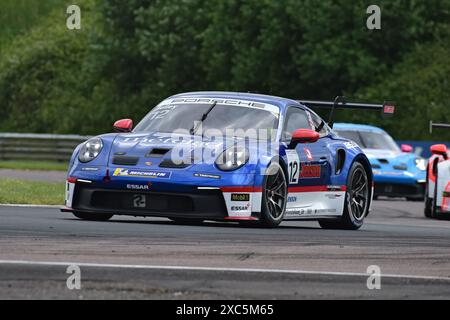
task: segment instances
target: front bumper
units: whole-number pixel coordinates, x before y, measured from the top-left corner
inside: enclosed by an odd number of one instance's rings
[[[97,182],[72,178],[67,181],[66,200],[66,207],[61,210],[65,212],[101,213],[118,215],[163,217],[172,218],[186,218],[221,221],[226,220],[256,220],[260,217],[261,201],[261,188],[256,188],[252,186],[218,187],[208,187],[185,185],[181,188],[168,188],[145,190],[126,190],[122,181],[118,184]]]
[[[213,219],[224,220],[228,215],[227,209],[221,190],[199,190],[188,193],[160,192],[141,192],[125,190],[110,190],[97,188],[85,185],[78,185],[73,200],[72,207],[74,210],[82,212],[100,212],[125,215],[194,218]],[[138,198],[141,204],[138,206],[134,203]]]
[[[375,182],[375,186],[374,193],[375,196],[400,197],[404,197],[413,199],[417,199],[419,200],[424,198],[425,194],[425,183],[407,184],[402,184],[390,182],[385,182],[379,183]]]

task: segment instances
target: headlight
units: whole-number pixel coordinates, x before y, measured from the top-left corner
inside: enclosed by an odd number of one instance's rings
[[[415,164],[418,169],[424,171],[425,171],[427,167],[427,163],[425,159],[421,158],[416,158],[415,160]]]
[[[216,160],[216,165],[220,170],[225,171],[231,171],[239,169],[247,163],[249,159],[249,153],[246,148],[238,147],[232,147],[223,152]]]
[[[98,138],[93,138],[84,143],[82,147],[80,149],[78,158],[80,162],[86,163],[91,161],[95,159],[100,153],[103,147],[102,139]]]

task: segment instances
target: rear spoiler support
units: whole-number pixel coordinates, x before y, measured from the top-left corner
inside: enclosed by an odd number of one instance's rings
[[[310,108],[314,108],[331,109],[328,124],[331,127],[333,127],[334,110],[339,109],[347,109],[364,110],[381,111],[382,117],[387,117],[392,116],[395,112],[395,102],[386,101],[382,104],[376,104],[354,103],[347,103],[345,96],[337,96],[333,102],[323,101],[299,100],[298,102]]]

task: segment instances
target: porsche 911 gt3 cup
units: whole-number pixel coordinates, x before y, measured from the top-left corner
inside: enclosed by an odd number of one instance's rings
[[[425,216],[429,218],[450,218],[450,150],[448,150],[447,146],[443,144],[439,144],[431,146],[432,157],[429,159],[427,171],[427,181],[425,207]],[[450,124],[435,124],[431,122],[430,127],[432,132],[432,128],[443,128],[450,129]]]
[[[363,150],[368,157],[372,165],[375,183],[375,189],[374,196],[401,197],[405,197],[409,200],[418,200],[423,201],[425,193],[426,175],[426,159],[412,153],[412,147],[408,145],[402,145],[400,148],[389,134],[382,129],[372,126],[356,124],[336,123],[334,129],[341,136],[356,142]]]
[[[78,218],[92,220],[107,220],[116,215],[165,217],[181,223],[195,223],[205,220],[251,223],[274,227],[284,220],[317,220],[323,228],[359,229],[371,207],[373,178],[369,160],[355,143],[340,137],[311,108],[316,107],[382,110],[386,114],[393,114],[394,108],[391,104],[379,105],[348,104],[341,98],[334,102],[300,101],[264,95],[220,92],[198,92],[181,94],[166,99],[157,106],[133,129],[133,122],[129,119],[117,121],[114,126],[118,133],[101,135],[93,138],[78,146],[72,155],[68,175],[65,212],[71,212]]]

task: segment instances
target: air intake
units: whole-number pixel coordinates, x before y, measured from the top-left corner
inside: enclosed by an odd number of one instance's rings
[[[154,148],[145,156],[148,158],[160,158],[164,157],[164,155],[168,153],[171,149],[158,148]]]
[[[134,166],[138,164],[139,158],[137,157],[129,156],[115,155],[112,162],[115,165],[130,166]]]

